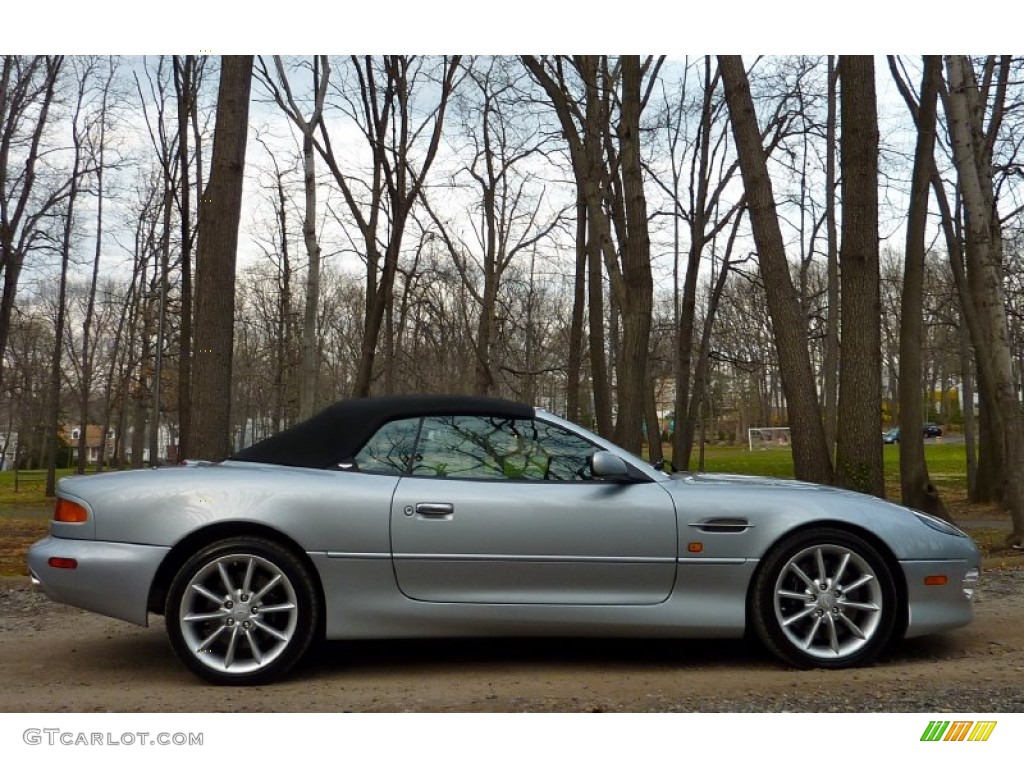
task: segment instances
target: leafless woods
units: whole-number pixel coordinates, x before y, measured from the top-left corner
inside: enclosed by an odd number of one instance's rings
[[[131,466],[196,457],[214,458],[285,427],[337,398],[381,393],[460,391],[514,398],[565,414],[658,461],[666,444],[678,466],[696,467],[706,442],[745,440],[748,427],[790,426],[797,476],[882,494],[880,429],[900,425],[904,500],[942,514],[919,449],[923,422],[935,421],[966,435],[972,495],[1004,502],[1014,513],[1016,536],[1024,534],[1022,265],[1020,123],[1023,117],[1022,60],[1012,57],[804,57],[667,59],[630,56],[97,57],[4,56],[0,76],[0,411],[5,466]]]

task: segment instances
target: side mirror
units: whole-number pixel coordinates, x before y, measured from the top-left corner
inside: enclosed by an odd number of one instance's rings
[[[615,482],[632,482],[632,478],[627,464],[622,458],[608,451],[601,450],[594,453],[591,458],[591,470],[594,477]]]

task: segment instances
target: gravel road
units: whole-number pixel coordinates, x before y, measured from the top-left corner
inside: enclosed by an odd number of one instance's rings
[[[278,685],[256,689],[220,688],[203,685],[180,665],[169,648],[160,618],[144,629],[52,603],[21,579],[0,580],[0,712],[312,711],[671,712],[1022,712],[1024,701],[1024,569],[986,572],[974,622],[968,627],[934,637],[905,642],[872,667],[839,671],[796,671],[782,667],[756,645],[744,642],[545,640],[327,642],[307,663]]]

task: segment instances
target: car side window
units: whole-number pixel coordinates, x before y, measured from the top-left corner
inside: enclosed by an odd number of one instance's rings
[[[538,439],[551,458],[548,479],[563,481],[593,480],[590,465],[590,458],[599,448],[588,441],[560,427],[543,422],[533,421],[538,430]]]
[[[469,416],[426,417],[423,422],[412,471],[413,475],[473,479],[544,481],[578,481],[591,479],[588,460],[597,448],[589,442],[559,427],[536,420]]]
[[[378,429],[356,455],[353,469],[363,472],[394,475],[404,474],[408,469],[416,442],[421,419],[419,417],[388,422]]]

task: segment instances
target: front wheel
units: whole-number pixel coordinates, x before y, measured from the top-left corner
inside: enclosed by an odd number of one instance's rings
[[[782,660],[801,668],[842,668],[869,663],[885,648],[896,626],[898,599],[893,574],[883,558],[873,546],[859,536],[841,529],[824,528],[798,532],[770,552],[756,578],[752,598],[752,621],[761,641]]]
[[[320,608],[315,586],[307,568],[292,552],[276,543],[262,538],[236,537],[209,545],[192,556],[178,571],[168,591],[165,615],[169,638],[174,651],[194,673],[213,683],[231,685],[251,685],[268,683],[287,672],[304,654],[311,644],[318,622]]]

